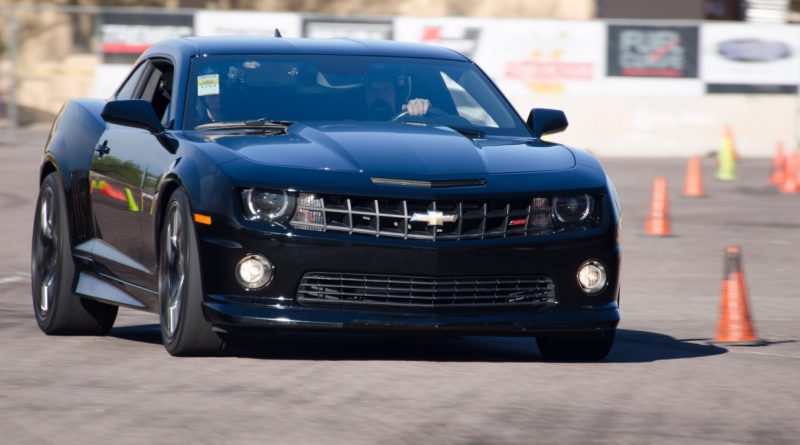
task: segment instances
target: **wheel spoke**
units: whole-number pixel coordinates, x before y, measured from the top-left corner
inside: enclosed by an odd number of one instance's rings
[[[49,188],[44,188],[42,192],[38,217],[39,217],[38,232],[34,249],[34,258],[35,264],[33,277],[39,277],[39,297],[38,308],[43,316],[52,308],[56,290],[56,273],[58,266],[58,256],[59,252],[56,213],[53,191]]]
[[[180,219],[177,209],[173,209],[172,222],[170,228],[170,242],[177,251],[178,245],[178,234]]]
[[[48,298],[49,288],[46,283],[42,283],[40,293],[40,308],[43,313],[47,312],[49,308],[49,296]]]
[[[177,305],[169,305],[167,312],[167,326],[170,336],[174,334],[177,327],[178,312],[179,308]]]
[[[184,262],[182,220],[179,207],[173,207],[170,211],[166,230],[165,251],[166,259],[165,270],[162,275],[166,281],[164,288],[165,292],[164,312],[165,328],[170,338],[174,335],[178,327],[179,323],[185,277]]]
[[[180,314],[179,314],[181,303],[181,294],[183,286],[183,276],[181,275],[178,282],[171,291],[171,293],[167,310],[167,317],[168,321],[167,325],[170,335],[174,334],[176,330]]]
[[[41,233],[46,240],[53,240],[53,216],[51,200],[51,193],[46,193],[43,198],[40,213],[40,227]]]
[[[178,255],[181,256],[183,243],[182,237],[183,233],[183,224],[182,219],[178,213],[177,208],[175,214],[176,215],[175,222],[176,226],[175,227],[175,247],[178,252]]]
[[[167,266],[170,267],[174,264],[175,258],[174,259],[175,254],[175,250],[173,246],[172,239],[172,223],[169,223],[167,229],[167,242],[165,247],[166,251],[166,258]]]
[[[185,275],[181,272],[179,270],[178,281],[178,282],[175,287],[175,299],[177,303],[179,303],[181,293],[183,288]]]
[[[46,270],[45,272],[47,275],[43,278],[40,293],[40,308],[43,313],[47,312],[51,305],[54,277],[55,279],[55,273],[51,270]]]

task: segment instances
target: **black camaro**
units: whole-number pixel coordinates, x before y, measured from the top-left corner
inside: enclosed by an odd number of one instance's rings
[[[619,319],[619,211],[614,188],[597,160],[587,153],[540,138],[568,127],[562,111],[534,108],[525,123],[479,67],[458,52],[437,47],[376,41],[263,38],[185,38],[161,42],[145,52],[111,100],[70,100],[53,124],[42,161],[32,249],[32,290],[36,321],[46,334],[105,334],[112,328],[119,305],[159,313],[163,343],[173,356],[215,353],[242,331],[289,329],[437,332],[459,335],[513,335],[534,337],[546,358],[600,360],[610,351]]]

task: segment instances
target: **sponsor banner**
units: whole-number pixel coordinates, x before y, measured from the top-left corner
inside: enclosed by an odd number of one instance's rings
[[[476,61],[505,92],[511,94],[537,93],[544,94],[593,94],[597,92],[597,82],[603,78],[605,65],[605,25],[597,22],[580,22],[453,18],[398,18],[395,22],[396,40],[427,43],[447,47],[461,52]]]
[[[800,27],[787,25],[729,24],[703,24],[701,28],[701,78],[708,86],[708,93],[757,93],[766,92],[780,93],[788,91],[795,91],[800,79]]]
[[[103,63],[118,63],[122,64],[133,63],[141,53],[154,43],[171,38],[176,38],[193,34],[193,16],[176,14],[135,14],[103,13],[101,17],[100,40],[102,59]]]
[[[420,43],[426,43],[453,49],[471,58],[475,56],[484,28],[491,25],[493,21],[484,19],[456,18],[428,18],[398,17],[395,21],[395,40]]]
[[[300,37],[302,29],[300,14],[290,13],[249,12],[227,11],[198,11],[195,15],[195,33],[199,36],[219,36],[226,35],[249,36],[274,36],[275,29],[279,29],[282,36],[287,37]]]
[[[311,38],[343,38],[366,39],[374,39],[389,40],[393,39],[393,22],[390,20],[355,20],[334,18],[314,17],[303,19],[303,36]]]
[[[92,97],[109,98],[132,69],[132,64],[137,60],[139,56],[153,44],[163,40],[191,35],[193,31],[194,16],[190,14],[161,14],[139,13],[135,14],[109,13],[102,13],[100,17],[100,40],[101,62],[95,69],[95,78],[91,93]]]
[[[657,26],[623,25],[608,25],[607,66],[607,74],[611,77],[646,77],[669,78],[696,78],[698,74],[698,28],[694,26]]]
[[[541,94],[597,94],[598,82],[604,78],[605,25],[597,22],[585,22],[498,20],[486,29],[475,57],[477,62],[498,82],[503,90],[510,93],[526,91]]]

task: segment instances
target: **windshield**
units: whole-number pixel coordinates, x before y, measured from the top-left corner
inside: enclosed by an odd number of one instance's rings
[[[444,125],[463,130],[474,130],[481,134],[529,137],[529,133],[515,112],[484,75],[472,63],[431,59],[330,55],[250,55],[246,56],[214,56],[193,58],[183,127],[190,130],[209,123],[261,120],[303,122],[393,122],[404,124]]]

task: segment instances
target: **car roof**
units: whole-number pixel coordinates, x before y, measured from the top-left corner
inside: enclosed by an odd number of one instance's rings
[[[266,37],[215,36],[213,37],[187,37],[162,41],[150,47],[145,54],[168,53],[179,53],[185,56],[214,55],[277,54],[351,55],[440,59],[460,61],[470,61],[460,53],[450,49],[430,45],[380,40],[360,40],[344,38],[319,39],[301,38]]]

